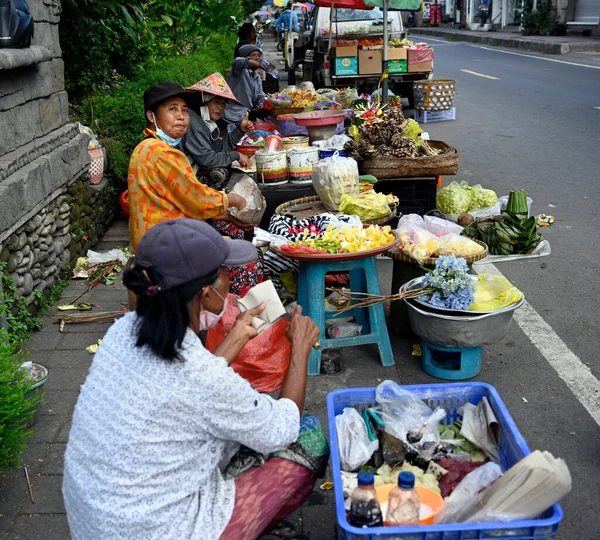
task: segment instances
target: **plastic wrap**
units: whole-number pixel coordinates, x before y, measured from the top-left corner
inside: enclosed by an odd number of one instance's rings
[[[336,152],[333,157],[320,160],[317,164],[313,166],[313,185],[319,196],[327,208],[334,211],[338,211],[343,195],[359,195],[359,179],[358,166],[355,160],[351,158],[339,157]]]
[[[342,414],[336,417],[336,428],[339,445],[340,461],[342,470],[350,472],[355,471],[368,462],[372,455],[379,447],[379,441],[370,441],[368,435],[366,426],[363,419],[356,409],[352,408],[345,408]]]
[[[423,221],[423,228],[427,230],[436,236],[441,237],[451,233],[458,234],[462,233],[463,227],[457,224],[447,220],[432,216],[424,216]]]
[[[246,207],[241,210],[231,207],[229,211],[235,217],[244,224],[256,224],[260,223],[266,209],[266,200],[262,194],[257,184],[249,176],[245,176],[236,183],[231,191],[242,196],[246,201]]]
[[[407,224],[400,226],[397,230],[400,236],[400,248],[402,252],[421,263],[426,259],[432,257],[437,256],[441,247],[440,239],[430,232],[412,223]]]
[[[459,185],[456,181],[452,181],[448,186],[441,189],[437,194],[436,203],[438,209],[445,214],[455,214],[459,215],[468,211],[471,206],[471,193],[467,182],[462,182]]]
[[[497,194],[493,190],[484,188],[480,184],[470,187],[471,197],[471,205],[468,211],[494,207],[499,201]]]
[[[351,322],[337,322],[329,326],[327,330],[327,334],[329,338],[344,338],[353,337],[361,335],[362,330],[362,326],[357,323]]]
[[[359,216],[363,222],[374,220],[387,216],[391,213],[387,198],[384,194],[371,191],[355,195],[351,195],[343,194],[339,210],[347,214]]]
[[[457,234],[448,234],[439,238],[440,246],[439,255],[452,255],[458,257],[464,257],[470,255],[475,255],[484,251],[484,247],[470,239],[464,236]]]
[[[477,287],[474,294],[475,300],[469,310],[490,312],[499,310],[512,305],[521,300],[523,293],[514,286],[503,276],[499,276],[487,274],[479,274],[478,279]]]

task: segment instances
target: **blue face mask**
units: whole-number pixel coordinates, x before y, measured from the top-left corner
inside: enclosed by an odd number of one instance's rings
[[[164,141],[170,145],[174,147],[178,145],[181,142],[182,138],[175,139],[166,134],[161,128],[158,128],[154,114],[153,113],[154,124],[156,129],[156,133],[159,138]]]

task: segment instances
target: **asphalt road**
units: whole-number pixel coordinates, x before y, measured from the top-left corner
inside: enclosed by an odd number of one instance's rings
[[[525,262],[498,263],[497,268],[526,294],[529,304],[547,322],[558,337],[591,371],[590,377],[573,392],[545,358],[561,342],[545,338],[545,357],[517,324],[502,342],[487,349],[485,365],[479,378],[497,387],[531,448],[549,451],[567,461],[573,477],[573,492],[562,501],[566,513],[558,536],[563,539],[600,539],[600,522],[597,518],[598,478],[600,471],[600,427],[581,403],[581,398],[596,414],[600,408],[600,394],[591,395],[600,376],[598,299],[600,286],[596,278],[600,265],[597,246],[598,206],[600,198],[600,69],[551,61],[566,57],[529,56],[464,44],[423,38],[434,46],[435,54],[435,78],[448,78],[457,80],[457,121],[426,124],[432,139],[444,140],[459,150],[461,167],[457,179],[481,184],[505,195],[513,188],[525,188],[533,201],[532,212],[552,214],[557,220],[542,232],[553,248],[550,256]],[[538,330],[525,320],[520,323],[534,337]],[[577,63],[588,62],[581,56],[572,60]],[[595,58],[589,61],[590,66],[598,65]]]
[[[418,36],[417,40],[431,42],[435,51],[435,78],[449,78],[457,80],[457,120],[423,125],[433,139],[441,139],[460,150],[460,175],[443,179],[446,184],[455,178],[494,189],[500,195],[521,187],[534,199],[532,212],[553,214],[557,221],[542,232],[552,246],[552,255],[525,262],[500,262],[495,267],[524,292],[534,312],[531,322],[525,314],[500,343],[486,348],[482,371],[474,380],[495,385],[530,448],[548,451],[566,460],[573,478],[573,491],[561,501],[565,512],[557,539],[566,540],[600,539],[600,522],[597,518],[600,463],[600,428],[588,410],[600,419],[600,389],[599,329],[600,319],[595,304],[600,295],[600,284],[594,279],[599,271],[597,206],[600,202],[600,116],[600,101],[600,69],[561,63],[570,62],[600,66],[600,55],[565,55],[558,57],[518,53]],[[344,370],[340,375],[311,377],[307,402],[310,412],[326,420],[325,397],[334,388],[375,386],[386,377],[403,384],[444,383],[423,373],[418,358],[410,355],[414,341],[392,337],[397,369],[380,367],[375,351],[364,347],[344,352]],[[331,521],[335,511],[331,493],[315,490],[313,503],[301,511],[304,532],[321,539],[332,538]],[[378,261],[382,291],[390,292],[391,266],[390,261]],[[270,37],[265,46],[268,57],[277,58]],[[539,334],[540,320],[551,326],[545,334]],[[571,366],[565,362],[573,362],[573,379],[566,383]],[[562,368],[560,376],[548,359]],[[530,338],[541,340],[536,347]]]

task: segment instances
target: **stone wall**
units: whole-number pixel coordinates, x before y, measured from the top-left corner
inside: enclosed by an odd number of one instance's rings
[[[27,0],[35,22],[33,43],[29,49],[0,49],[0,262],[4,260],[17,288],[17,293],[30,299],[33,290],[43,290],[52,286],[61,269],[72,263],[101,237],[114,213],[114,200],[105,180],[95,187],[89,184],[88,136],[80,133],[76,124],[69,123],[68,98],[64,85],[64,64],[61,58],[58,30],[61,8],[60,0]]]

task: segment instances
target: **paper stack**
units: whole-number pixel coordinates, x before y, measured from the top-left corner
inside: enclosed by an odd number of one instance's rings
[[[260,313],[252,319],[252,325],[259,335],[275,323],[281,317],[286,315],[286,311],[276,291],[272,281],[268,280],[251,288],[243,299],[236,299],[237,306],[242,313],[248,310],[254,309],[264,302],[267,307]]]
[[[513,466],[484,493],[479,502],[480,510],[469,518],[467,522],[494,521],[506,521],[535,518],[555,503],[570,491],[572,486],[571,475],[564,460],[555,458],[548,452],[541,452],[536,450]]]

